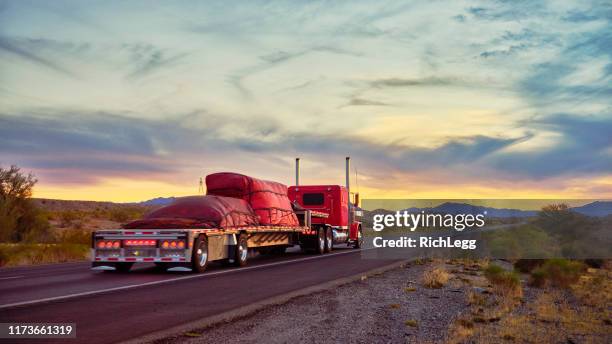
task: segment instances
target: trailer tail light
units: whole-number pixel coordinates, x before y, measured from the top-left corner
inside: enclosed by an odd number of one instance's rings
[[[100,240],[102,241],[98,241],[96,247],[99,249],[119,249],[121,245],[120,241],[116,240]]]
[[[153,247],[157,245],[157,241],[156,240],[148,239],[130,239],[128,240],[124,240],[124,246],[150,246],[148,247],[153,246]]]
[[[162,248],[165,249],[184,249],[185,247],[185,242],[181,240],[164,240],[161,245]]]

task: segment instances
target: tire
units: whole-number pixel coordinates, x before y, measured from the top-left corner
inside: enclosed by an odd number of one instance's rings
[[[359,226],[358,231],[358,237],[354,245],[354,248],[359,249],[363,247],[363,233],[362,228],[363,227]]]
[[[235,252],[234,264],[237,266],[245,266],[247,265],[248,255],[248,249],[247,234],[243,233],[238,236],[236,249]]]
[[[132,267],[134,263],[115,263],[115,267],[117,272],[125,273],[129,272]]]
[[[323,254],[326,252],[325,249],[326,245],[325,244],[325,236],[326,236],[325,232],[326,232],[325,228],[322,227],[317,229],[317,237],[315,245],[315,250],[317,254]]]
[[[209,263],[208,258],[208,244],[206,236],[199,236],[195,241],[193,250],[192,255],[192,271],[196,273],[201,273],[205,271]]]
[[[327,253],[331,252],[333,248],[333,229],[329,227],[325,230],[325,246],[324,251]]]

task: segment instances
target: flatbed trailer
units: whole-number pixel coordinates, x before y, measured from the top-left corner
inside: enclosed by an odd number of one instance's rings
[[[323,212],[307,210],[295,211],[300,223],[298,227],[270,226],[258,226],[227,228],[171,229],[132,229],[100,230],[92,233],[92,268],[98,270],[128,271],[134,263],[155,263],[158,267],[171,271],[184,271],[203,272],[210,261],[222,261],[239,266],[246,265],[250,251],[258,251],[262,253],[283,253],[286,248],[298,245],[305,250],[312,250],[321,255],[332,250],[334,238],[332,226],[322,223],[313,224],[312,219],[317,218],[319,223],[330,215]]]

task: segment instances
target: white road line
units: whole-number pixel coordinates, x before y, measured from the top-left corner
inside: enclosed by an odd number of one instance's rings
[[[20,276],[14,276],[4,277],[0,277],[0,280],[2,280],[15,279],[25,277],[22,275],[18,275]]]
[[[306,261],[324,258],[337,255],[348,254],[368,250],[373,248],[353,250],[309,257],[289,260],[254,266],[243,267],[241,268],[226,270],[180,277],[176,278],[130,285],[105,289],[90,291],[59,296],[26,301],[0,305],[0,309],[5,309],[14,307],[23,306],[53,301],[64,300],[77,297],[94,295],[111,292],[138,288],[140,287],[164,284],[177,281],[193,279],[219,275],[241,271],[254,270],[269,267],[283,265],[302,261]]]

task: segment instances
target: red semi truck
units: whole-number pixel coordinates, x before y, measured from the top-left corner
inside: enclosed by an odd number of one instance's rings
[[[346,157],[346,186],[336,185],[300,185],[300,159],[296,158],[296,185],[288,187],[281,197],[288,197],[291,203],[290,214],[291,218],[298,218],[294,225],[274,225],[249,222],[250,215],[239,209],[223,221],[224,226],[211,226],[192,221],[188,215],[181,215],[180,222],[174,219],[163,226],[155,226],[156,222],[135,222],[137,226],[113,230],[100,230],[92,233],[92,269],[97,270],[128,271],[134,263],[151,262],[169,271],[182,271],[203,272],[210,261],[222,261],[239,266],[246,265],[250,250],[264,254],[283,254],[288,247],[299,246],[304,250],[313,251],[319,254],[330,252],[335,245],[345,245],[360,248],[362,244],[361,211],[359,207],[359,195],[350,193],[349,184],[350,158]],[[195,208],[200,203],[206,205],[212,200],[222,202],[222,206],[240,208],[242,200],[233,200],[216,196],[195,196],[183,199],[183,203]],[[186,207],[179,205],[171,205],[156,212],[163,216],[175,212],[184,212]],[[237,219],[236,214],[248,217]],[[273,182],[260,181],[266,183],[281,185]],[[245,176],[233,174],[235,176],[249,178]],[[274,194],[282,194],[276,190]]]

